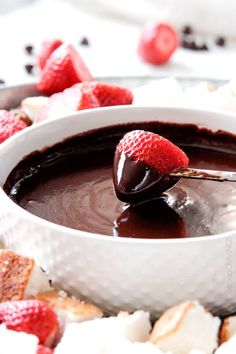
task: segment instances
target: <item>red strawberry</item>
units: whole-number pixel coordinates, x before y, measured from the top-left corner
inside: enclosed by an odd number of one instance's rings
[[[56,40],[47,41],[43,43],[42,48],[39,54],[38,59],[38,65],[41,70],[44,68],[47,61],[50,56],[63,42],[59,39],[54,39]]]
[[[167,190],[171,188],[178,182],[178,178],[169,176],[170,172],[177,168],[187,167],[189,162],[188,158],[183,151],[168,140],[156,134],[141,130],[135,130],[126,134],[117,146],[114,160],[113,171],[114,186],[117,197],[122,201],[132,204],[140,203],[160,196]]]
[[[38,300],[22,300],[20,301],[12,301],[4,302],[0,304],[0,323],[4,323],[8,329],[14,330],[19,332],[23,332],[33,334],[38,337],[40,344],[47,345],[49,346],[53,344],[59,332],[59,325],[57,317],[53,310],[49,306],[43,302]]]
[[[44,94],[49,95],[55,93],[60,92],[76,83],[86,81],[91,81],[92,77],[88,69],[79,55],[75,48],[71,45],[63,44],[53,52],[47,61],[45,66],[41,73],[39,81],[37,85],[38,90]]]
[[[145,26],[143,30],[139,41],[138,52],[144,61],[148,62],[152,64],[163,64],[167,62],[176,49],[179,43],[178,36],[175,30],[169,25],[165,23],[161,23],[159,24],[149,24]]]
[[[20,119],[19,119],[12,113],[5,110],[0,110],[0,143],[1,143],[13,135],[17,133],[27,127],[27,124]]]
[[[184,168],[188,166],[189,160],[185,153],[178,147],[168,140],[161,136],[147,131],[139,130],[135,130],[126,134],[117,146],[116,153],[124,153],[128,157],[137,162],[142,162],[155,169],[161,174],[168,174],[172,171],[177,168]]]
[[[77,110],[81,110],[93,108],[96,108],[100,107],[99,101],[98,100],[95,95],[94,95],[90,92],[83,92],[83,90],[82,89],[80,100],[79,98],[79,103],[77,107]]]
[[[37,350],[37,354],[53,354],[53,350],[47,347],[40,345],[39,345]]]
[[[82,84],[82,86],[92,90],[92,92],[97,98],[101,107],[107,106],[122,105],[128,105],[132,103],[133,99],[133,95],[131,91],[129,89],[122,87],[114,85],[110,85],[105,83],[99,82],[91,82]]]
[[[60,117],[64,115],[70,114],[79,110],[92,108],[96,108],[100,106],[98,101],[96,97],[92,93],[85,89],[82,89],[81,85],[75,85],[75,86],[65,90],[61,93],[53,94],[49,99],[46,105],[41,111],[39,115],[36,119],[37,122],[49,119],[52,119]]]

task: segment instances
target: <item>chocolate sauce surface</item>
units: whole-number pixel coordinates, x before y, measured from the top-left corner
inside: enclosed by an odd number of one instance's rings
[[[113,189],[112,172],[113,159],[116,145],[126,132],[136,129],[148,130],[166,137],[183,149],[190,159],[190,167],[209,169],[227,170],[236,171],[236,136],[221,131],[214,133],[206,129],[201,129],[194,125],[180,125],[169,123],[149,122],[113,126],[92,131],[75,136],[55,145],[33,153],[23,159],[11,172],[4,186],[5,192],[18,204],[31,213],[58,224],[80,230],[117,237],[154,238],[181,238],[216,234],[236,228],[236,183],[182,179],[158,199],[153,189],[153,199],[148,202],[133,206],[129,205],[118,200]]]

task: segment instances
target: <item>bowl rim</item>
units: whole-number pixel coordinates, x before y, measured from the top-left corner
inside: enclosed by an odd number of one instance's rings
[[[102,242],[115,242],[121,244],[132,244],[149,246],[152,245],[163,245],[168,244],[172,245],[181,244],[189,244],[203,242],[216,242],[217,240],[228,239],[230,240],[232,236],[236,233],[236,229],[213,235],[206,235],[183,238],[157,239],[134,238],[128,237],[116,237],[79,230],[71,228],[58,224],[52,222],[35,215],[27,211],[10,199],[1,186],[0,187],[0,200],[3,198],[6,203],[17,213],[28,219],[30,221],[47,228],[53,229],[53,231],[60,233],[66,233],[73,237],[79,237],[88,240],[94,240]],[[89,114],[95,115],[97,111],[122,111],[127,112],[135,110],[153,110],[179,112],[183,112],[187,114],[195,113],[229,117],[236,119],[236,114],[229,112],[209,111],[207,110],[164,106],[160,107],[154,106],[136,106],[117,106],[88,109],[80,111],[61,117],[56,118],[52,120],[44,121],[31,126],[21,131],[8,139],[0,145],[0,151],[5,149],[21,137],[39,129],[41,127],[47,127],[56,124],[61,121],[71,117]]]

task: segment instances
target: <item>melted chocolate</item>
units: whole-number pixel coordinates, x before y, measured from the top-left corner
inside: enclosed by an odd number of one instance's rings
[[[187,236],[186,225],[183,218],[173,209],[170,207],[165,199],[162,197],[134,206],[127,206],[115,221],[113,231],[114,236],[125,237],[127,236],[135,238],[151,238],[155,239],[158,235],[162,235],[162,238],[168,238],[172,234],[174,238],[183,238]]]
[[[219,183],[210,181],[181,179],[174,187],[165,194],[164,198],[155,199],[155,194],[153,189],[153,201],[131,207],[117,199],[113,190],[112,175],[112,164],[116,145],[126,132],[136,129],[153,131],[171,140],[182,148],[190,158],[190,167],[199,168],[236,171],[236,136],[221,131],[213,133],[206,129],[200,129],[193,125],[180,125],[168,123],[146,122],[109,127],[84,133],[41,151],[36,151],[25,158],[13,169],[6,182],[4,188],[7,194],[18,204],[30,212],[52,222],[80,230],[107,235],[148,238],[167,238],[211,235],[236,228],[236,183]],[[134,184],[129,184],[129,188],[134,191],[140,181],[136,180]],[[140,176],[145,176],[143,171]]]
[[[137,162],[133,160],[129,157],[122,153],[116,153],[114,158],[113,169],[113,174],[114,188],[118,199],[131,204],[135,204],[159,197],[167,190],[174,186],[178,182],[179,178],[170,177],[159,173],[153,168],[142,162]]]

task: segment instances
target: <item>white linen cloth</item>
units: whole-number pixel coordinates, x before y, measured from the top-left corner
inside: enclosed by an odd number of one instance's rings
[[[224,35],[236,38],[236,23],[235,19],[236,7],[236,2],[233,0],[127,0],[121,0],[117,1],[111,0],[68,0],[69,2],[95,14],[112,16],[120,20],[132,21],[133,23],[142,24],[148,21],[161,21],[165,20],[170,22],[179,29],[184,25],[188,24],[194,27],[199,32],[203,32],[209,34],[213,34]]]

